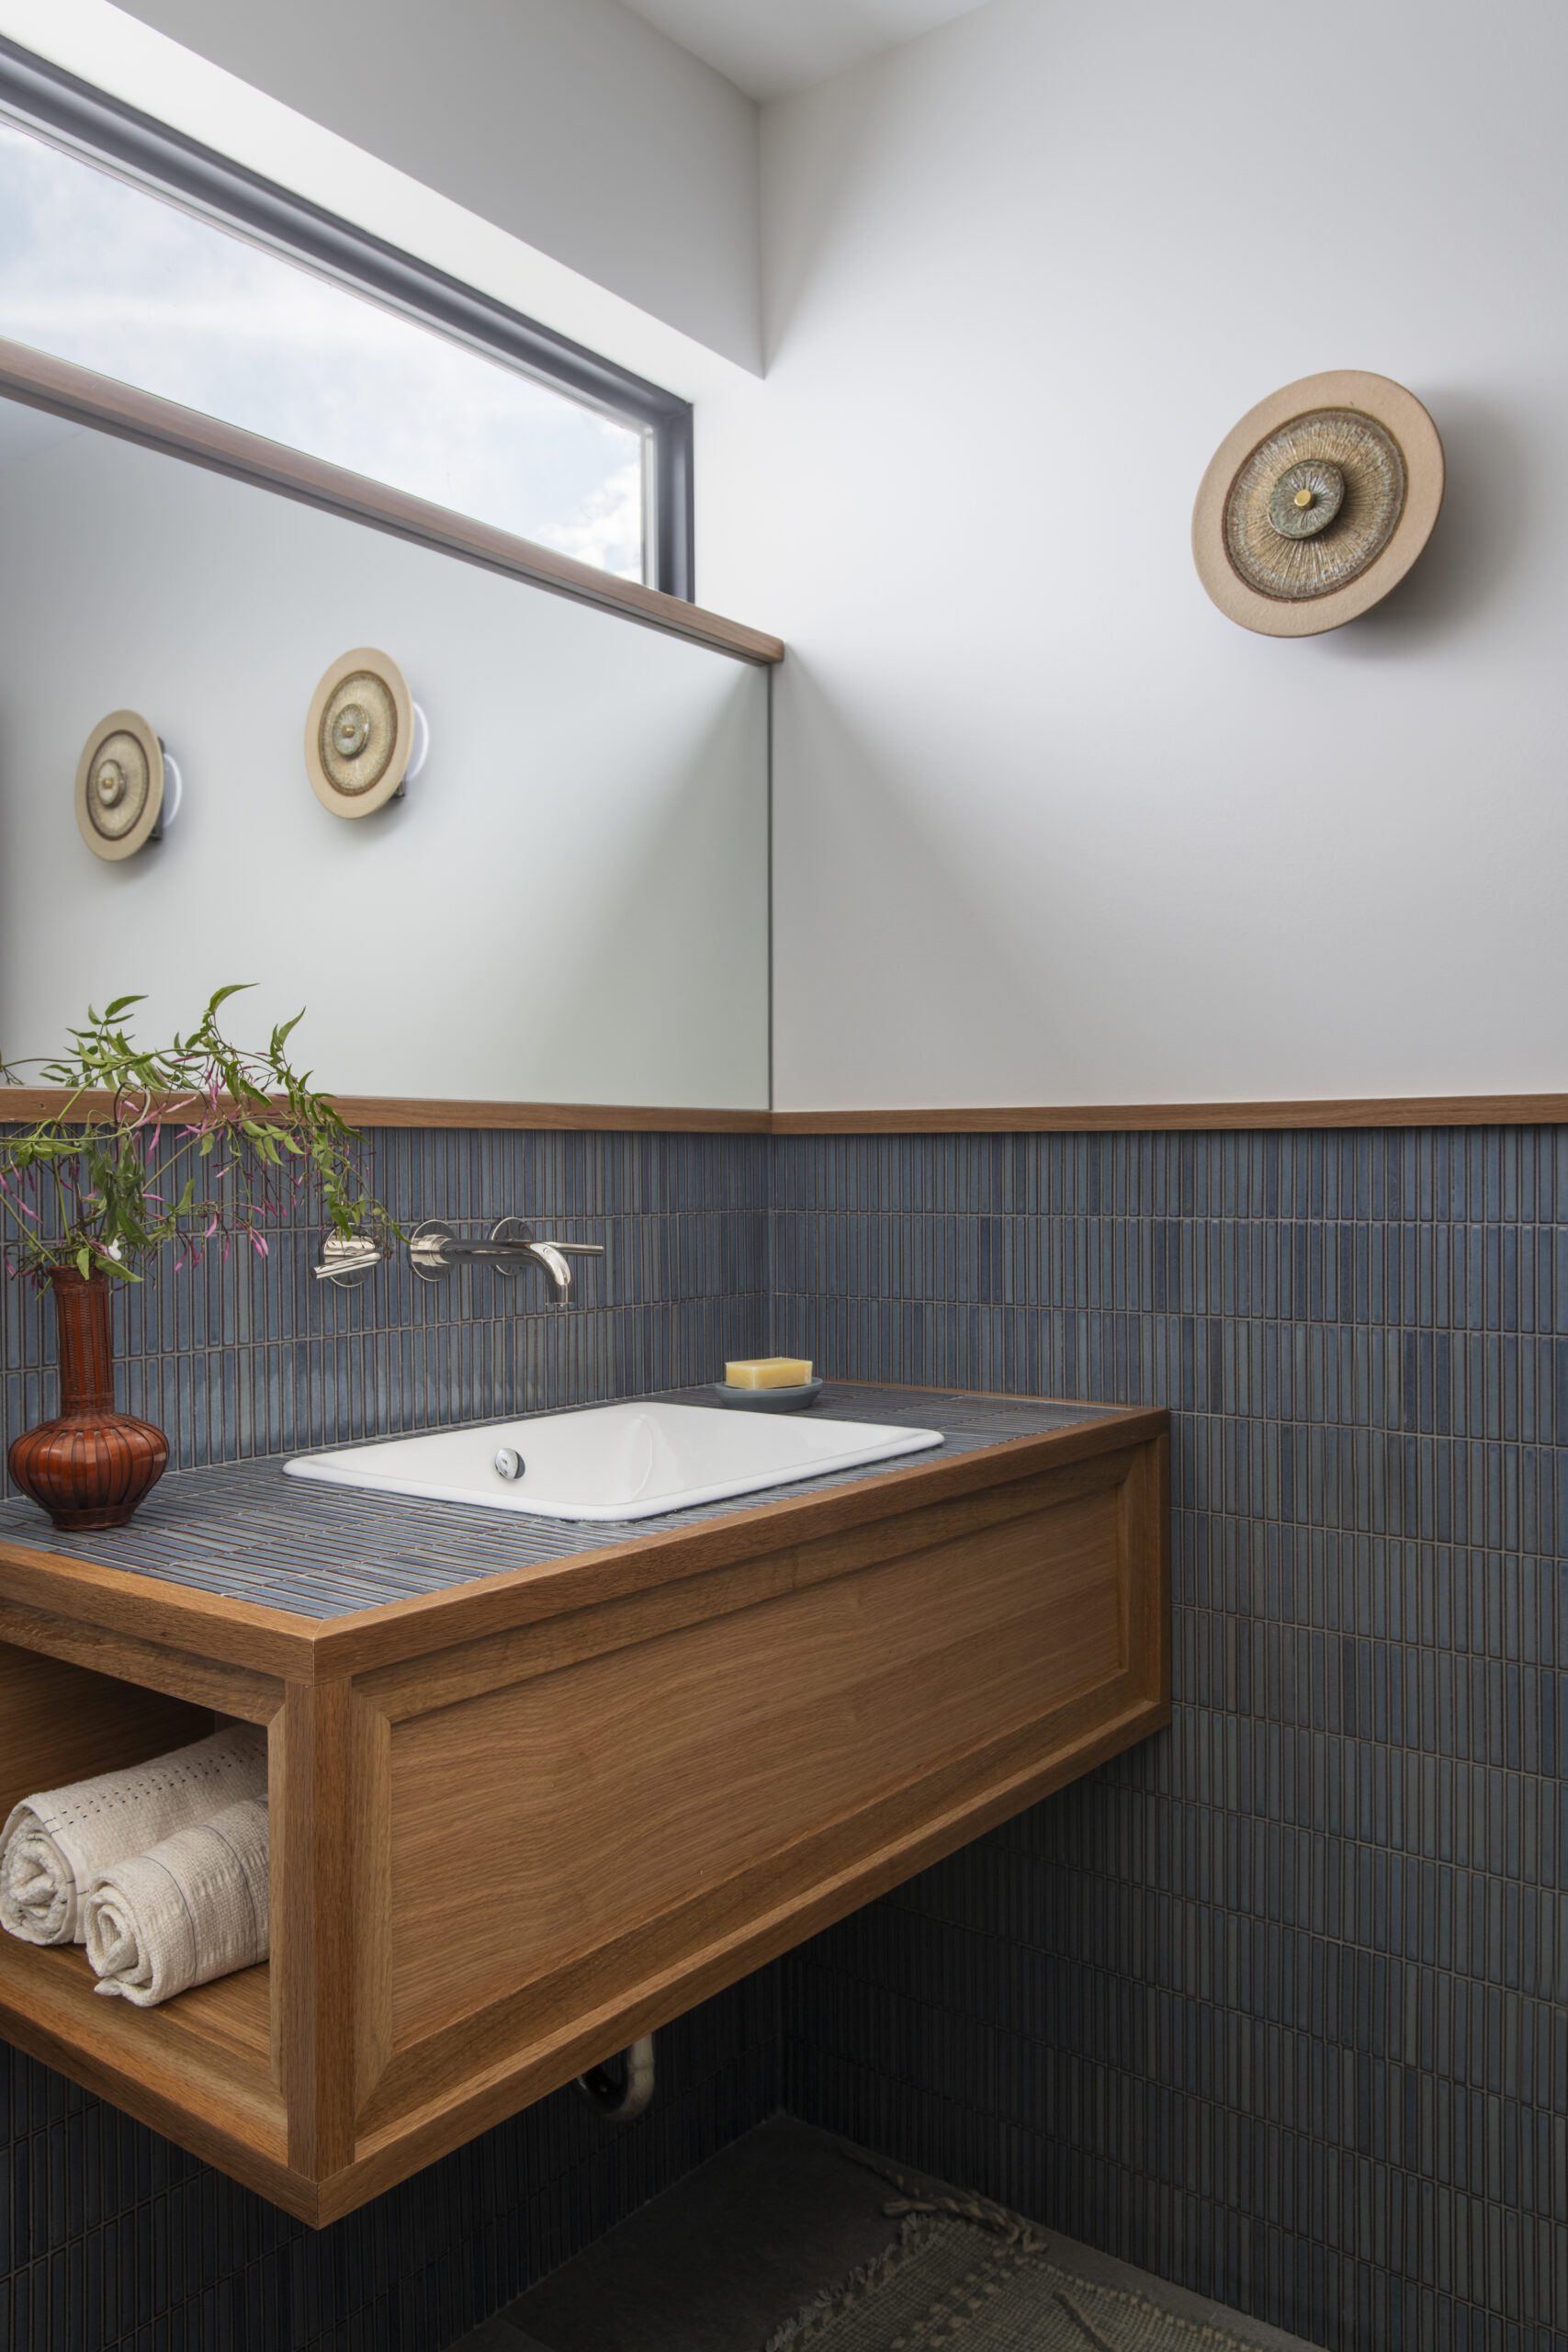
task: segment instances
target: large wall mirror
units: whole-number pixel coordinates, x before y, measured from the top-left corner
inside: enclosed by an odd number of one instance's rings
[[[300,1042],[321,1081],[346,1096],[728,1110],[765,1109],[768,1085],[768,691],[766,668],[53,413],[0,401],[0,1048],[9,1058],[54,1049],[87,1002],[143,990],[149,1032],[190,1021],[211,989],[231,979],[256,982],[246,1029],[308,1007]],[[400,800],[358,821],[331,814],[309,783],[302,742],[312,690],[336,655],[368,645],[392,655],[429,722],[429,754]],[[163,838],[118,864],[95,856],[79,830],[73,797],[78,758],[96,721],[121,707],[143,713],[179,766],[184,797]]]
[[[141,992],[148,1038],[188,1025],[216,986],[254,981],[246,1034],[307,1008],[297,1045],[323,1086],[378,1110],[415,1105],[762,1114],[768,1102],[768,669],[782,648],[691,603],[691,414],[686,403],[3,43],[0,48],[0,1053],[12,1062],[58,1050],[87,1004]],[[362,647],[390,656],[428,726],[428,752],[402,795],[372,815],[334,814],[311,787],[303,742],[313,692],[335,659]],[[89,733],[114,711],[139,712],[179,767],[183,799],[161,838],[116,861],[97,856],[78,828],[73,787]]]

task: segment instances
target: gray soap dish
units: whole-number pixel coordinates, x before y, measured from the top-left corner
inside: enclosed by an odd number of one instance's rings
[[[722,1403],[736,1409],[779,1413],[805,1409],[814,1404],[824,1385],[822,1379],[815,1378],[803,1385],[760,1389],[736,1387],[725,1383],[713,1383],[714,1392]]]

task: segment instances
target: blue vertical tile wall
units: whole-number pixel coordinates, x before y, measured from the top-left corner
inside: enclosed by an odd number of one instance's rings
[[[753,1136],[406,1130],[368,1136],[365,1161],[370,1185],[406,1229],[435,1217],[485,1233],[504,1215],[526,1215],[541,1234],[604,1243],[603,1261],[579,1261],[571,1306],[561,1308],[541,1268],[509,1276],[472,1266],[434,1285],[419,1279],[401,1252],[365,1287],[348,1292],[314,1279],[323,1233],[303,1221],[272,1233],[265,1258],[242,1246],[177,1272],[165,1259],[117,1302],[118,1402],[170,1431],[175,1463],[188,1467],[710,1378],[728,1356],[754,1351],[765,1327],[767,1138]],[[29,1283],[10,1281],[0,1292],[0,1429],[22,1430],[54,1408],[52,1306]]]
[[[1175,1727],[813,1941],[786,1963],[786,2104],[892,2156],[981,2188],[1069,2233],[1341,2352],[1562,2352],[1568,2342],[1568,1588],[1561,1553],[1568,1454],[1568,1134],[1510,1130],[1336,1134],[788,1139],[773,1147],[773,1342],[841,1375],[1169,1405],[1174,1419]]]
[[[49,2071],[1,2046],[0,2346],[22,2352],[438,2352],[613,2224],[777,2108],[778,2007],[774,1979],[764,1973],[695,2011],[660,2035],[660,2090],[653,2109],[631,2126],[607,2125],[568,2091],[542,2102],[319,2234],[311,2232]]]
[[[1348,1135],[750,1139],[405,1134],[378,1137],[378,1182],[403,1218],[511,1214],[612,1245],[570,1314],[477,1274],[427,1293],[400,1272],[352,1297],[310,1282],[314,1235],[147,1287],[124,1305],[124,1399],[172,1429],[191,1463],[694,1379],[771,1336],[838,1374],[1169,1405],[1175,1413],[1175,1727],[950,1860],[671,2030],[657,2107],[623,2135],[552,2099],[317,2238],[28,2061],[8,2064],[0,2341],[25,2352],[200,2346],[430,2352],[779,2103],[885,2152],[988,2190],[1089,2241],[1344,2352],[1562,2352],[1568,2344],[1568,1593],[1558,1533],[1568,1498],[1568,1138],[1554,1130]],[[47,1336],[36,1299],[10,1284],[0,1301],[4,1417],[13,1430],[46,1410]]]
[[[0,2340],[5,2352],[437,2352],[528,2284],[778,2106],[778,1982],[764,1972],[660,2034],[660,2089],[652,2110],[631,2127],[607,2126],[568,2092],[542,2103],[318,2236],[30,2060],[0,2047]],[[275,1237],[265,1261],[245,1250],[176,1276],[166,1268],[119,1301],[120,1402],[170,1430],[177,1465],[249,1457],[335,1440],[705,1379],[729,1355],[756,1352],[765,1332],[767,1143],[763,1138],[400,1131],[373,1138],[370,1178],[401,1222],[532,1216],[540,1231],[605,1242],[605,1261],[581,1262],[579,1305],[560,1311],[541,1272],[507,1282],[480,1270],[433,1289],[394,1266],[352,1295],[313,1282],[320,1233],[292,1228]],[[49,1308],[28,1286],[0,1286],[0,1441],[54,1408]]]

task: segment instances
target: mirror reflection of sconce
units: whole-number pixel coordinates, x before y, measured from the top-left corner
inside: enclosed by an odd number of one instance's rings
[[[85,841],[97,856],[111,863],[125,860],[161,837],[178,814],[183,790],[180,770],[148,721],[137,711],[123,709],[110,713],[91,730],[78,763],[74,794],[77,820]]]
[[[312,696],[305,729],[305,760],[310,783],[320,801],[333,813],[347,820],[367,817],[399,797],[424,766],[430,732],[423,711],[412,699],[401,670],[389,656],[373,648],[359,648],[342,656],[326,670]]]

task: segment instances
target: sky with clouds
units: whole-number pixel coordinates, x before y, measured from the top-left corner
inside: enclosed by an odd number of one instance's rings
[[[0,333],[471,515],[627,578],[644,576],[643,436],[628,426],[21,131],[0,123]]]

